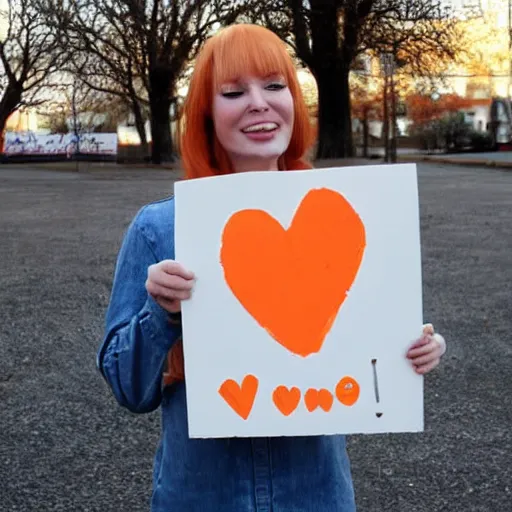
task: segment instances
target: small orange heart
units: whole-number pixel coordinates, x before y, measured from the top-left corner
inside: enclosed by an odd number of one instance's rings
[[[300,390],[297,387],[293,387],[289,389],[285,386],[282,385],[275,388],[272,396],[274,404],[277,408],[283,415],[288,416],[296,409],[300,400],[301,394]]]
[[[366,237],[364,224],[349,202],[338,192],[324,188],[310,190],[301,202],[287,230],[273,217],[263,210],[249,209],[236,212],[228,220],[223,230],[220,258],[226,282],[234,295],[251,316],[280,344],[294,354],[304,357],[320,352],[325,338],[346,298],[360,267],[366,245]]]
[[[333,396],[328,390],[324,389],[318,390],[313,388],[309,388],[304,396],[306,407],[310,413],[318,407],[321,407],[325,412],[329,412],[332,407],[333,403]]]
[[[223,398],[234,411],[246,421],[249,416],[252,409],[258,388],[259,381],[254,375],[246,375],[243,380],[241,386],[236,381],[229,379],[223,382],[218,391]]]
[[[360,392],[360,387],[357,381],[351,377],[346,376],[341,379],[337,385],[335,391],[337,399],[343,404],[347,406],[352,406],[358,400]]]

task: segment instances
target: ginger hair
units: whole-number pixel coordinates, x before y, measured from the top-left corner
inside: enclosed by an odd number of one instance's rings
[[[278,160],[279,170],[297,170],[310,169],[312,166],[304,156],[313,143],[314,135],[307,108],[301,91],[293,61],[287,50],[284,42],[271,31],[261,26],[245,24],[238,24],[227,27],[208,39],[198,56],[190,83],[188,93],[181,113],[179,125],[179,146],[186,179],[233,173],[233,169],[227,153],[216,138],[212,117],[212,107],[213,97],[219,90],[223,83],[234,81],[244,75],[248,74],[259,77],[266,77],[274,74],[283,76],[292,95],[294,108],[294,123],[290,142],[285,152]]]

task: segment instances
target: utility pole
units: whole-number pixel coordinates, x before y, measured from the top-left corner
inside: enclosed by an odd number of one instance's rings
[[[78,84],[78,80],[75,76],[73,83],[72,96],[72,104],[73,128],[73,132],[75,140],[74,157],[75,157],[76,169],[77,173],[80,169],[79,159],[80,153],[80,135],[81,131],[80,122],[78,117],[77,104]]]
[[[391,97],[391,114],[390,118],[391,124],[391,131],[390,154],[390,161],[395,164],[397,160],[397,129],[396,106],[396,94],[395,85],[394,66],[393,62],[393,68],[392,72],[390,76],[390,85],[389,90]]]
[[[508,0],[508,41],[509,45],[508,52],[508,61],[509,65],[508,80],[507,96],[507,100],[510,100],[511,95],[512,79],[512,0]]]
[[[395,85],[394,77],[395,65],[395,59],[392,53],[381,54],[381,67],[384,77],[383,106],[383,127],[384,149],[385,152],[384,157],[385,162],[390,162],[395,163],[397,158],[397,147],[396,108]]]
[[[385,162],[389,162],[389,106],[388,97],[389,83],[388,75],[384,73],[383,108],[383,125],[384,159]]]

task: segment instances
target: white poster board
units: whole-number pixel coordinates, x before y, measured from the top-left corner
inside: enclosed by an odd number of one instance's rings
[[[177,182],[175,186],[176,215],[175,232],[176,260],[195,273],[196,281],[192,299],[182,304],[185,372],[190,437],[286,436],[359,433],[415,432],[423,430],[423,378],[415,374],[405,354],[410,344],[422,334],[422,294],[418,196],[416,165],[346,167],[305,171],[245,173]]]

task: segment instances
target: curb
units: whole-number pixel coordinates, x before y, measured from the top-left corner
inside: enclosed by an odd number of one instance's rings
[[[512,162],[501,162],[494,160],[468,159],[455,159],[439,157],[431,157],[425,156],[417,158],[420,161],[434,163],[439,163],[451,165],[467,166],[478,167],[485,167],[507,169],[512,169]]]

